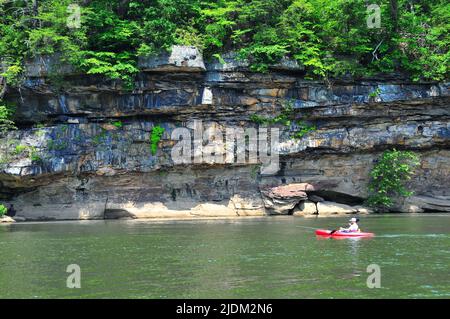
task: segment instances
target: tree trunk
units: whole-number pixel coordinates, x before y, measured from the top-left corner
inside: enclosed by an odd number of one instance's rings
[[[2,100],[5,95],[7,90],[7,86],[6,79],[4,77],[0,76],[0,101]]]
[[[33,0],[32,3],[32,16],[35,17],[38,15],[38,0]],[[33,18],[32,20],[32,24],[34,28],[36,28],[38,20]]]
[[[120,17],[124,17],[126,14],[128,10],[129,0],[122,0],[118,2],[117,12]]]
[[[393,22],[393,27],[396,32],[398,31],[398,1],[396,0],[390,0],[390,8],[391,18]]]

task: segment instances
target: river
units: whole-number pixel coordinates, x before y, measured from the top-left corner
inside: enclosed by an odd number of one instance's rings
[[[161,221],[135,220],[18,223],[0,226],[0,298],[450,298],[450,214],[393,214],[364,216],[359,225],[365,231],[375,232],[376,237],[367,239],[319,239],[314,234],[314,228],[331,228],[346,224],[348,217],[337,217],[310,219],[290,216],[276,217],[209,220]],[[66,288],[68,264],[79,264],[81,288]],[[367,267],[372,264],[379,265],[381,288],[367,288]]]

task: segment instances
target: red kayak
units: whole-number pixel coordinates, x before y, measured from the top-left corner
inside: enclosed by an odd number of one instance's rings
[[[349,238],[373,237],[375,233],[359,232],[349,232],[337,231],[332,234],[330,230],[327,230],[319,229],[315,231],[316,235],[320,236],[329,237]]]

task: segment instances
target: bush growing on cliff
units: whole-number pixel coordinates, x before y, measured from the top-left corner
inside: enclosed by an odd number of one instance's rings
[[[293,130],[290,134],[290,137],[294,139],[301,139],[309,133],[314,131],[318,128],[314,125],[309,124],[302,120],[295,119],[295,114],[293,102],[288,100],[282,104],[282,108],[280,114],[274,117],[264,117],[256,114],[250,115],[250,121],[260,125],[269,125],[280,124],[284,126],[289,129],[291,129],[291,124],[293,124]]]
[[[165,130],[164,128],[158,125],[158,126],[153,127],[150,138],[151,146],[151,153],[154,157],[156,155],[158,147],[158,145]]]
[[[115,121],[111,122],[112,125],[118,129],[121,129],[123,126],[123,122],[119,120],[120,121]]]
[[[417,155],[410,151],[398,151],[395,149],[389,151],[385,151],[381,156],[376,164],[370,172],[369,195],[367,202],[370,206],[385,209],[392,206],[396,197],[407,197],[412,195],[413,193],[406,188],[405,184],[414,174],[414,169],[420,163]]]
[[[11,119],[13,111],[9,108],[7,106],[3,105],[0,104],[0,135],[5,133],[5,132],[9,130],[16,129],[14,122]]]
[[[1,217],[7,213],[7,208],[2,204],[0,204],[0,217]]]

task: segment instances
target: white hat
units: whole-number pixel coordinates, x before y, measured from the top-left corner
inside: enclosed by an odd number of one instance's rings
[[[350,219],[350,222],[357,222],[357,219],[353,217],[353,218]]]

